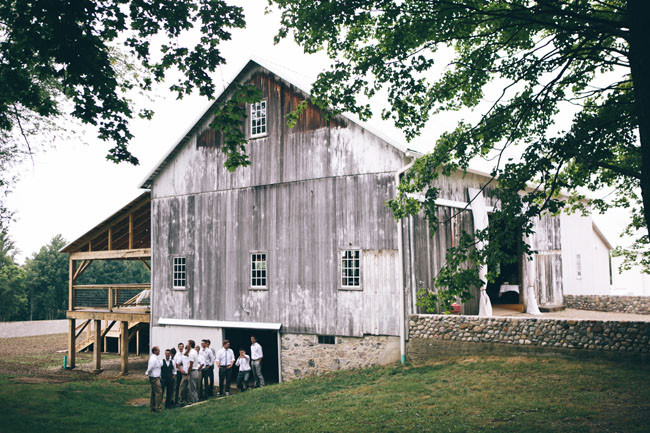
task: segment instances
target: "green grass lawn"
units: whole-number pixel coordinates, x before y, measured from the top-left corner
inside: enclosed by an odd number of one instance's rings
[[[456,358],[427,365],[381,367],[335,373],[272,386],[186,408],[169,410],[154,415],[145,407],[134,407],[131,400],[148,397],[149,389],[144,376],[139,372],[129,379],[88,378],[52,383],[22,383],[21,378],[4,374],[0,376],[0,431],[5,432],[166,432],[339,432],[446,431],[551,432],[650,431],[650,365],[528,357],[491,357]]]

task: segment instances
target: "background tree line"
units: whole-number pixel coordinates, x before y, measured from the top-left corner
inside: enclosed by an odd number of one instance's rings
[[[0,232],[0,321],[44,320],[65,318],[65,312],[68,306],[68,255],[58,251],[68,243],[61,235],[56,235],[47,244],[42,247],[21,265],[16,262],[17,251],[13,242],[6,232]],[[78,280],[78,284],[133,283],[149,283],[151,274],[141,262],[128,261],[94,261]]]

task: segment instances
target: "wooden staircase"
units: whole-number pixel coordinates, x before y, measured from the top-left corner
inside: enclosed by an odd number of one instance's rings
[[[114,338],[119,339],[120,335],[118,327],[113,328],[116,322],[112,321],[104,325],[101,334],[102,340],[105,338]],[[78,339],[79,342],[76,346],[76,351],[79,352],[86,350],[90,350],[92,345],[94,344],[94,338],[92,337],[92,333],[88,332],[86,336]],[[129,322],[128,327],[129,332],[128,336],[129,342],[135,336],[137,332],[144,328],[148,327],[149,323],[137,322]],[[88,327],[90,321],[89,319],[76,328],[77,336],[78,337],[84,329]]]

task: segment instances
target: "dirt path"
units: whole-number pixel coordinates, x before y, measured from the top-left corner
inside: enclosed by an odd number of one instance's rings
[[[21,322],[0,322],[0,338],[8,338],[55,334],[66,333],[68,326],[68,322],[64,319],[62,320],[25,321]]]

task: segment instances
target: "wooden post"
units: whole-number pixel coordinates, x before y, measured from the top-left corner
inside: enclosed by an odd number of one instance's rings
[[[120,331],[121,353],[121,370],[120,374],[124,375],[128,374],[128,349],[129,345],[128,330],[128,321],[120,321]]]
[[[114,302],[113,295],[113,288],[108,287],[108,311],[112,311],[113,309]]]
[[[93,345],[94,347],[93,354],[94,368],[93,372],[98,373],[101,371],[101,339],[102,341],[101,334],[101,320],[94,320],[94,341]]]
[[[68,319],[69,324],[68,347],[68,355],[67,362],[68,360],[67,368],[75,368],[76,342],[76,319]]]
[[[107,234],[108,240],[108,250],[112,250],[112,229],[110,226],[108,229],[108,236]]]
[[[107,350],[107,338],[106,335],[103,339],[103,351],[104,353],[108,353]]]
[[[140,332],[139,327],[138,330],[136,332],[136,356],[139,356],[140,354]]]

